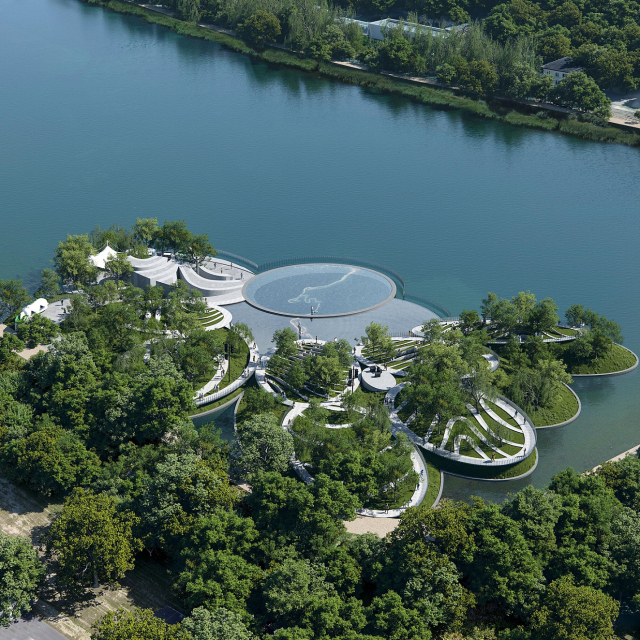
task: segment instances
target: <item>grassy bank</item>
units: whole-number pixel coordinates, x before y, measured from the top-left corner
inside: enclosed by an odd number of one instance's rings
[[[423,504],[429,507],[433,506],[439,494],[441,485],[441,474],[439,469],[432,463],[427,461],[428,481],[428,485],[427,492],[423,501]]]
[[[640,146],[640,135],[622,130],[612,126],[602,127],[568,118],[564,114],[543,112],[543,118],[534,113],[535,107],[522,106],[517,109],[505,105],[504,101],[489,102],[446,89],[423,85],[370,72],[305,58],[292,52],[270,47],[260,50],[254,49],[239,38],[190,23],[120,0],[80,0],[86,3],[107,8],[123,14],[137,15],[148,22],[169,28],[180,34],[220,43],[232,50],[272,64],[276,64],[310,72],[315,72],[332,79],[386,93],[401,95],[421,103],[435,107],[460,109],[478,116],[516,125],[571,134],[591,141],[611,142],[633,146]]]
[[[536,427],[543,427],[558,424],[566,421],[572,418],[578,411],[579,406],[576,398],[572,392],[566,386],[562,385],[554,397],[553,402],[549,407],[541,408],[537,411],[532,410],[527,413]]]
[[[623,371],[632,367],[636,364],[636,357],[632,352],[617,344],[613,344],[607,353],[587,363],[577,363],[565,358],[569,373],[583,375],[613,373]]]
[[[467,464],[453,460],[450,460],[428,451],[423,451],[423,454],[428,463],[435,466],[445,472],[468,477],[491,480],[504,480],[517,477],[532,469],[536,462],[537,458],[537,449],[524,460],[516,464],[510,465],[493,465],[489,462],[481,466]]]

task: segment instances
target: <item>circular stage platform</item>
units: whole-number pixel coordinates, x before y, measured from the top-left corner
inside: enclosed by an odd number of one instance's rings
[[[377,392],[387,392],[396,385],[396,381],[393,375],[379,366],[373,366],[365,369],[360,375],[361,383],[368,391]]]
[[[263,311],[294,317],[323,318],[351,315],[375,309],[387,303],[395,297],[396,291],[395,283],[388,277],[369,269],[346,265],[334,264],[304,264],[275,269],[256,276],[244,285],[242,293],[249,304]]]

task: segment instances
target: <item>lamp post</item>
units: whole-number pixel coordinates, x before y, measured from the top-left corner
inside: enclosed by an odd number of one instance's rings
[[[231,380],[231,356],[234,352],[235,349],[233,344],[229,343],[224,343],[225,356],[227,356],[228,364],[228,377],[229,383]]]

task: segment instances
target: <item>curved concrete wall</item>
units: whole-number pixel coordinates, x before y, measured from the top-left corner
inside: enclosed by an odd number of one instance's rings
[[[185,266],[178,267],[179,277],[187,283],[188,285],[197,290],[205,297],[224,295],[236,291],[241,291],[244,282],[216,282],[203,277],[197,274],[191,267]]]
[[[140,270],[144,270],[148,269],[153,268],[162,264],[167,264],[169,260],[165,257],[159,256],[154,256],[147,258],[142,259],[131,256],[127,256],[129,261],[135,269]]]
[[[139,287],[154,286],[157,284],[168,285],[174,284],[177,279],[177,264],[165,261],[156,267],[140,271],[135,271],[132,275],[132,280],[134,285]]]
[[[226,274],[216,273],[200,265],[198,268],[197,274],[202,277],[211,280],[222,281],[226,281],[233,280],[233,276]]]

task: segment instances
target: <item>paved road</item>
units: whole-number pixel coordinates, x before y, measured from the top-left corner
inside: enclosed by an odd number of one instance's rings
[[[66,640],[66,637],[54,629],[45,622],[35,617],[30,617],[27,619],[22,619],[7,628],[0,627],[0,640]]]

